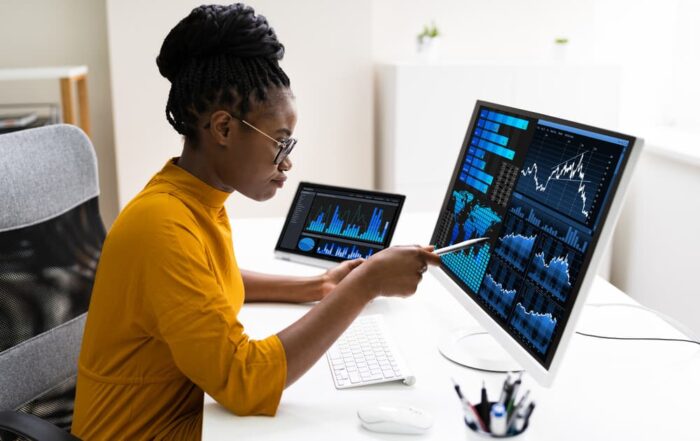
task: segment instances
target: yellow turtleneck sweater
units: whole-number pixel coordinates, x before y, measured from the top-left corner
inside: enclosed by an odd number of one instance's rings
[[[85,440],[201,439],[203,390],[232,412],[241,415],[275,415],[286,380],[286,359],[282,344],[276,335],[257,341],[249,339],[237,317],[245,296],[243,281],[234,256],[229,221],[223,204],[229,194],[214,188],[179,167],[171,160],[122,211],[107,236],[97,270],[80,356],[73,433]]]

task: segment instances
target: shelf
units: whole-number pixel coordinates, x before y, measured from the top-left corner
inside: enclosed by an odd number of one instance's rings
[[[63,123],[78,125],[90,137],[90,127],[89,108],[87,88],[87,78],[88,70],[87,66],[55,66],[53,67],[19,68],[8,68],[0,69],[0,81],[10,81],[43,80],[59,79],[61,91],[61,100]],[[77,107],[73,100],[74,87],[77,88]],[[76,113],[76,106],[79,113],[79,125]]]
[[[48,79],[75,78],[87,75],[88,70],[87,66],[59,66],[55,67],[20,68],[6,68],[0,69],[0,81],[20,81],[25,80]]]

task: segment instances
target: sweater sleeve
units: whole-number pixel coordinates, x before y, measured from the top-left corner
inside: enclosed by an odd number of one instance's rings
[[[147,287],[144,304],[152,313],[152,333],[166,343],[179,370],[193,382],[226,408],[238,415],[275,415],[285,385],[287,368],[284,349],[276,334],[262,340],[250,340],[237,318],[237,312],[217,281],[203,243],[196,234],[196,223],[179,213],[171,213],[166,225],[153,230],[149,241],[152,264],[144,276]],[[242,288],[233,295],[245,296]]]

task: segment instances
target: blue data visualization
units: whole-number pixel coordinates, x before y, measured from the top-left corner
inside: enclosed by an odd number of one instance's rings
[[[304,230],[305,232],[331,235],[344,238],[364,241],[381,244],[386,240],[387,235],[391,228],[390,220],[394,218],[394,207],[381,205],[349,203],[345,204],[336,200],[330,201],[321,197],[317,197],[310,211],[317,214],[310,218]]]
[[[541,354],[545,354],[555,334],[561,311],[562,310],[543,296],[538,295],[533,287],[528,286],[524,293],[516,304],[510,320],[510,324],[515,331],[519,334],[526,344]]]
[[[404,195],[302,182],[298,188],[277,244],[275,251],[278,257],[291,260],[304,255],[302,262],[306,263],[337,262],[361,257],[365,258],[375,255],[389,246],[405,199]]]
[[[475,292],[479,289],[488,263],[490,259],[490,247],[488,243],[484,245],[471,247],[466,250],[446,254],[441,257],[442,262],[471,289]]]
[[[459,180],[479,193],[487,194],[491,185],[494,184],[494,175],[489,169],[489,162],[494,157],[512,161],[516,154],[515,146],[519,136],[527,130],[530,123],[526,120],[487,109],[482,109],[479,114],[475,128],[472,133],[466,155],[459,174]]]
[[[455,220],[450,239],[449,244],[484,236],[488,230],[501,221],[501,217],[492,209],[475,201],[474,195],[466,191],[453,191],[454,209],[454,214]]]
[[[533,267],[532,271],[529,275],[547,289],[551,293],[560,300],[565,302],[566,298],[565,292],[569,290],[571,286],[571,277],[569,271],[570,264],[568,255],[553,257],[547,261],[543,252],[537,253],[533,261]]]
[[[562,303],[568,299],[568,295],[571,290],[573,283],[577,278],[581,264],[579,254],[572,251],[560,242],[547,236],[540,244],[533,257],[532,262],[529,268],[528,275],[532,280]]]
[[[302,237],[299,241],[297,246],[299,250],[306,252],[310,251],[311,250],[315,247],[315,242],[314,238],[308,237]]]
[[[495,311],[500,317],[505,319],[508,315],[513,305],[514,300],[517,295],[518,287],[520,284],[520,278],[506,266],[497,258],[493,258],[484,277],[481,287],[478,294],[491,310]]]
[[[440,239],[440,246],[445,246],[473,238],[487,236],[495,231],[502,219],[498,213],[477,198],[474,194],[467,190],[454,190],[450,202],[449,217],[446,221],[450,225],[449,232],[445,231],[444,238]],[[488,244],[472,247],[467,250],[448,254],[442,256],[442,262],[474,292],[478,291],[482,281],[486,267],[491,256],[490,251],[492,247]]]
[[[616,171],[621,155],[620,147],[598,139],[585,136],[579,132],[570,132],[563,126],[542,122],[536,126],[534,138],[525,158],[515,189],[520,193],[588,227],[594,226],[599,214],[599,210],[608,190],[609,182]]]
[[[376,250],[370,247],[365,247],[360,245],[337,242],[326,240],[321,240],[315,250],[315,253],[322,256],[329,256],[337,258],[345,259],[368,258],[376,252]]]
[[[531,225],[551,235],[572,247],[581,253],[585,252],[590,242],[590,237],[589,230],[583,227],[575,228],[571,225],[563,221],[560,216],[543,207],[535,207],[535,203],[528,203],[516,194],[511,202],[509,209],[510,213],[522,219]]]
[[[536,240],[538,236],[536,231],[517,217],[512,215],[507,218],[496,245],[495,253],[504,260],[508,262],[519,271],[525,271],[532,254],[533,248]]]

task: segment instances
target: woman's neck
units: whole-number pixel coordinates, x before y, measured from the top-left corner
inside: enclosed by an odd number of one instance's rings
[[[175,164],[206,183],[211,186],[222,191],[231,193],[235,190],[232,187],[225,185],[219,177],[214,168],[207,160],[205,155],[193,148],[185,145],[182,152],[181,156],[177,159]]]

